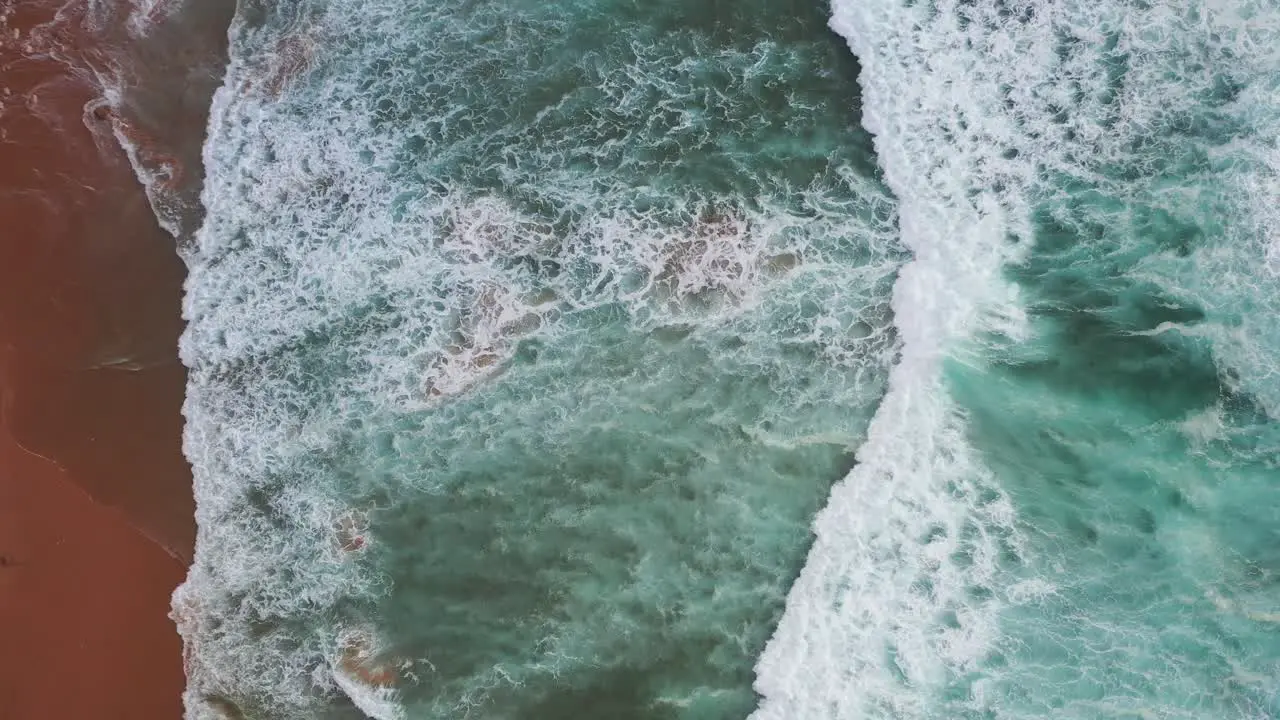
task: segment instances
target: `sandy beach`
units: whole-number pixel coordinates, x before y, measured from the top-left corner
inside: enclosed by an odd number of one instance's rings
[[[0,228],[0,412],[0,622],[5,638],[0,670],[0,718],[7,720],[74,718],[169,720],[181,717],[183,681],[180,638],[168,616],[170,597],[192,556],[195,535],[190,470],[180,450],[185,373],[176,351],[185,268],[175,252],[175,239],[160,227],[118,138],[123,134],[156,139],[168,156],[190,165],[181,191],[189,201],[199,187],[198,156],[208,98],[205,86],[190,81],[192,56],[174,56],[171,67],[155,58],[166,49],[160,34],[136,47],[142,70],[129,77],[128,91],[143,101],[108,123],[93,110],[103,102],[102,69],[136,52],[122,30],[123,12],[87,18],[65,10],[53,21],[59,2],[0,3],[0,79]],[[209,24],[205,42],[187,42],[186,51],[206,58],[224,43],[225,25]],[[177,87],[198,86],[179,98],[149,85],[146,73],[173,73]],[[174,114],[144,116],[148,102],[160,109],[171,99]],[[167,119],[167,135],[148,129],[147,124]]]
[[[3,74],[8,92],[1,117],[6,141],[0,148],[0,216],[7,231],[0,249],[0,377],[4,390],[4,425],[8,433],[33,453],[55,459],[97,502],[120,509],[138,529],[179,559],[189,560],[195,537],[189,471],[181,452],[181,404],[186,376],[176,354],[184,267],[174,251],[174,239],[159,228],[127,158],[110,131],[87,120],[86,107],[103,93],[74,57],[44,55],[53,35],[64,43],[72,36],[60,26],[40,27],[41,14],[8,19],[20,40],[4,45]]]
[[[181,718],[183,678],[180,640],[167,616],[170,591],[184,576],[185,567],[137,532],[120,514],[93,501],[54,464],[25,452],[6,437],[0,444],[0,631],[5,639],[0,661],[0,716],[8,720],[49,720],[56,718],[167,720]]]

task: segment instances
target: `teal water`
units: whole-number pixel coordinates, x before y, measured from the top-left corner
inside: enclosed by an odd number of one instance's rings
[[[858,119],[857,64],[826,26],[825,9],[805,3],[647,4],[594,0],[563,3],[299,3],[242,8],[233,32],[234,59],[211,125],[206,223],[191,254],[184,356],[191,367],[187,441],[200,495],[200,557],[176,605],[195,618],[183,627],[197,660],[186,702],[193,717],[233,704],[252,717],[347,716],[358,708],[376,717],[742,718],[755,706],[751,673],[810,545],[809,520],[854,459],[898,347],[887,296],[904,254],[894,235],[895,210]],[[351,683],[341,659],[353,641],[402,678],[394,694]],[[358,530],[365,546],[340,548]]]
[[[188,717],[479,718],[1268,718],[1280,716],[1280,499],[1276,217],[1280,11],[1261,3],[858,2],[443,2],[320,0],[240,7],[227,83],[216,99],[206,152],[206,222],[188,251],[186,450],[195,470],[200,532],[196,563],[174,606],[189,653]]]
[[[1280,666],[1280,597],[1278,428],[1271,418],[1269,369],[1238,357],[1239,345],[1270,356],[1274,354],[1274,321],[1258,321],[1275,294],[1265,235],[1258,237],[1248,184],[1272,173],[1258,151],[1274,141],[1273,128],[1253,124],[1248,94],[1275,88],[1277,67],[1257,75],[1234,65],[1233,24],[1208,43],[1191,31],[1207,21],[1189,8],[1172,27],[1179,34],[1135,64],[1123,33],[1115,32],[1100,54],[1117,72],[1145,76],[1144,94],[1181,101],[1154,111],[1149,125],[1112,139],[1122,151],[1073,158],[1073,175],[1051,174],[1034,211],[1034,246],[1007,274],[1022,288],[1033,332],[1027,341],[984,348],[985,368],[952,368],[953,387],[969,414],[971,436],[1011,494],[1038,562],[1033,574],[1051,573],[1054,591],[1037,603],[1009,614],[984,680],[990,703],[1008,717],[1276,717],[1280,710],[1274,679]],[[1226,255],[1238,276],[1221,266]]]
[[[1276,465],[1274,216],[1277,59],[1269,45],[1280,27],[1274,6],[1249,3],[873,3],[836,3],[834,26],[848,37],[864,68],[865,111],[900,210],[903,239],[916,255],[896,289],[897,324],[938,290],[904,282],[915,272],[965,286],[953,291],[954,320],[915,336],[905,330],[904,358],[920,357],[926,372],[894,380],[859,457],[868,461],[832,492],[809,563],[826,561],[820,574],[805,568],[760,668],[761,717],[1062,718],[1270,718],[1280,715],[1274,680],[1280,667],[1276,557],[1280,476]],[[888,476],[897,498],[960,498],[958,512],[929,506],[898,514],[913,533],[888,541],[883,526],[858,516],[868,482]],[[938,459],[907,466],[888,438],[912,437],[899,416],[930,417],[940,409],[949,416],[912,445]],[[893,548],[875,574],[842,558],[869,542]],[[841,657],[810,666],[818,678],[799,694],[795,657]],[[891,599],[871,615],[846,588]],[[898,389],[928,384],[935,397],[898,399]]]

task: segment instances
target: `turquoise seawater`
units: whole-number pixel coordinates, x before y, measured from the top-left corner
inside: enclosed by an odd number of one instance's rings
[[[751,674],[810,544],[809,522],[860,446],[897,348],[888,301],[895,270],[907,257],[895,237],[895,210],[858,115],[857,65],[816,4],[646,4],[595,0],[575,3],[299,3],[242,8],[233,31],[234,60],[215,106],[208,146],[208,219],[191,252],[184,354],[191,367],[187,443],[200,494],[200,557],[178,604],[196,618],[186,636],[198,660],[187,702],[193,717],[233,704],[250,716],[303,717],[354,710],[342,694],[342,652],[355,634],[404,677],[391,707],[380,697],[355,698],[369,712],[425,717],[743,717],[755,706]],[[339,547],[355,531],[367,541],[357,552]]]
[[[1091,24],[1096,37],[1060,36],[1058,53],[1087,56],[1107,84],[1079,84],[1072,92],[1092,95],[1074,112],[1103,127],[1091,144],[1074,139],[1070,110],[1046,133],[1060,133],[1073,154],[1032,193],[1033,246],[1006,274],[1021,288],[1031,330],[1020,342],[992,340],[978,351],[982,364],[948,368],[955,394],[968,411],[970,436],[1010,494],[1036,564],[1010,573],[1046,577],[1054,591],[1002,619],[1002,639],[984,668],[959,684],[985,683],[986,702],[1002,717],[1076,717],[1265,718],[1280,716],[1280,613],[1280,434],[1274,421],[1275,298],[1274,231],[1267,227],[1276,195],[1254,185],[1273,176],[1279,66],[1248,48],[1253,37],[1275,37],[1276,9],[1187,6],[1099,18]]]
[[[879,0],[702,2],[414,0],[244,1],[231,30],[232,60],[209,123],[204,225],[188,245],[186,451],[195,469],[199,531],[196,563],[173,605],[188,650],[188,718],[781,718],[1280,718],[1280,428],[1280,298],[1275,200],[1280,191],[1280,10],[1264,3]]]
[[[1277,9],[1260,3],[910,3],[872,0],[835,3],[832,25],[848,38],[862,65],[866,121],[900,208],[900,235],[915,257],[900,274],[893,308],[906,344],[857,466],[816,521],[818,540],[789,598],[788,610],[759,667],[760,717],[1065,718],[1268,718],[1280,715],[1277,547],[1280,491],[1275,424],[1276,168]],[[868,499],[884,509],[899,508],[896,528],[863,516]],[[923,305],[953,309],[941,324],[916,310]]]

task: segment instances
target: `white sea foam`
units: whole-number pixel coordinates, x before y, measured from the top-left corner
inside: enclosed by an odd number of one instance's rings
[[[400,3],[334,8],[332,16],[297,20],[287,31],[350,40],[351,46],[280,85],[279,97],[259,90],[278,70],[255,49],[280,45],[274,30],[238,26],[225,85],[214,100],[205,152],[207,221],[185,254],[190,270],[184,309],[188,324],[179,349],[190,371],[184,447],[194,469],[199,533],[195,566],[174,600],[189,653],[188,716],[201,719],[209,696],[304,717],[320,696],[342,690],[374,717],[395,716],[394,697],[372,697],[331,668],[331,651],[346,629],[341,618],[300,635],[288,622],[302,614],[308,620],[384,593],[386,580],[360,562],[344,562],[336,539],[349,499],[372,489],[398,491],[373,471],[342,475],[325,460],[341,454],[343,440],[385,418],[431,409],[452,397],[464,396],[503,371],[522,341],[565,333],[565,316],[607,309],[640,331],[683,325],[714,327],[739,320],[762,302],[765,288],[794,280],[829,289],[842,302],[795,312],[795,343],[815,346],[827,362],[844,370],[880,371],[895,348],[876,297],[893,271],[892,239],[868,221],[865,265],[852,265],[838,257],[850,218],[882,195],[873,182],[850,175],[840,192],[814,189],[783,199],[665,193],[655,207],[634,201],[635,188],[605,173],[535,175],[511,184],[536,187],[545,203],[567,208],[560,217],[542,217],[497,194],[414,168],[402,151],[408,139],[441,136],[442,118],[416,116],[415,78],[376,68],[378,63],[402,61]],[[634,66],[600,87],[618,107],[671,86],[666,56],[639,46]],[[375,125],[369,98],[380,96],[408,107],[393,125]],[[458,132],[456,144],[432,148],[440,155],[472,151],[473,136]],[[445,78],[440,92],[466,91],[465,78]],[[488,672],[494,687],[507,684],[499,667]],[[476,55],[453,53],[460,63],[480,62]],[[515,138],[528,130],[520,125],[502,130]],[[532,272],[528,265],[544,263],[557,270]]]
[[[126,22],[126,28],[136,37],[146,34],[152,24],[167,14],[179,12],[182,0],[132,0],[132,9]]]
[[[370,681],[375,678],[361,676],[362,672],[367,676],[371,670],[389,677],[398,677],[399,673],[390,664],[379,664],[375,657],[379,647],[371,631],[362,628],[344,633],[339,639],[339,650],[329,661],[335,682],[360,710],[372,720],[403,720],[405,713],[399,692],[394,686],[380,685]]]
[[[950,717],[934,694],[974,667],[999,641],[996,622],[1002,605],[1033,602],[1054,592],[1047,583],[994,588],[996,548],[1007,541],[1018,547],[1010,509],[965,441],[965,418],[956,411],[939,376],[942,357],[967,363],[967,349],[991,332],[1016,339],[1027,331],[1014,289],[999,275],[1030,239],[1031,201],[1073,179],[1127,196],[1135,194],[1102,174],[1107,163],[1133,159],[1132,142],[1165,125],[1177,129],[1179,109],[1194,107],[1220,79],[1203,68],[1230,68],[1249,93],[1274,98],[1274,81],[1256,82],[1274,67],[1275,12],[1257,3],[1163,3],[1144,8],[1073,2],[909,2],[901,0],[836,0],[831,23],[861,61],[865,126],[875,134],[881,164],[900,203],[901,237],[915,255],[895,286],[893,308],[905,347],[856,468],[836,487],[815,525],[817,540],[774,637],[758,666],[757,690],[765,697],[755,718]],[[1239,309],[1207,325],[1220,362],[1247,368],[1245,384],[1266,401],[1274,386],[1274,323],[1240,297],[1274,298],[1271,258],[1276,165],[1259,147],[1223,149],[1223,167],[1256,169],[1228,179],[1255,208],[1241,215],[1268,219],[1199,250],[1196,264],[1177,274],[1159,257],[1145,265],[1154,281],[1220,314],[1226,301]],[[1178,216],[1199,202],[1157,185],[1141,190]],[[969,687],[965,706],[981,710],[986,698],[981,681]],[[952,559],[965,526],[975,528],[962,565]],[[977,586],[990,590],[977,602],[966,589]],[[1233,277],[1240,292],[1220,286]],[[1274,99],[1251,107],[1274,107]]]
[[[176,159],[155,152],[146,147],[144,143],[128,125],[117,117],[113,117],[111,121],[113,133],[120,146],[125,152],[135,174],[142,186],[159,225],[175,239],[181,238],[183,214],[186,209],[171,187],[172,183],[179,180],[185,170]]]
[[[343,691],[364,714],[372,720],[400,720],[405,717],[405,712],[396,693],[390,690],[378,688],[371,688],[339,670],[335,670],[334,678]]]
[[[1024,193],[1036,170],[1024,132],[1003,108],[1002,91],[1031,93],[1053,62],[1048,27],[1002,32],[990,3],[969,8],[975,17],[965,32],[955,3],[917,4],[873,0],[834,3],[832,27],[848,39],[862,66],[864,125],[874,133],[881,164],[900,202],[900,237],[915,255],[895,284],[893,307],[904,347],[855,469],[837,486],[815,523],[816,541],[803,572],[789,595],[786,612],[758,666],[756,688],[764,698],[754,718],[930,717],[933,695],[955,675],[974,669],[997,641],[996,619],[1002,603],[1016,600],[994,586],[1001,551],[1019,551],[1012,509],[966,441],[964,418],[956,409],[941,378],[943,358],[955,355],[982,330],[1019,338],[1025,331],[1015,289],[1000,273],[1021,251],[1010,235],[1026,237],[1030,229]]]

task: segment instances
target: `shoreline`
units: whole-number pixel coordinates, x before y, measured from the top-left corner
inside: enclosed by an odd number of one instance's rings
[[[7,648],[0,669],[0,703],[6,720],[42,720],[53,717],[175,719],[183,716],[182,642],[169,615],[172,592],[184,578],[194,550],[195,520],[190,468],[181,449],[186,373],[177,353],[185,272],[174,237],[162,229],[121,141],[133,130],[163,150],[162,159],[181,162],[181,183],[163,187],[181,213],[183,236],[199,224],[200,154],[210,95],[221,77],[229,3],[206,3],[178,13],[166,2],[151,14],[156,25],[140,35],[124,1],[84,7],[46,0],[29,0],[0,8],[0,71],[5,79],[0,108],[0,222],[11,230],[0,239],[0,622]],[[107,123],[95,110],[106,103],[121,114]]]
[[[175,251],[175,240],[160,228],[126,155],[106,130],[87,123],[85,109],[105,92],[91,81],[89,68],[110,46],[95,34],[80,31],[73,19],[49,22],[49,9],[27,7],[28,16],[10,15],[2,30],[18,39],[0,46],[0,63],[8,91],[0,105],[0,126],[6,138],[0,149],[0,217],[11,231],[0,247],[0,427],[26,450],[55,461],[98,503],[119,509],[137,529],[186,564],[191,560],[195,532],[190,470],[180,448],[185,372],[176,354],[185,268]]]

